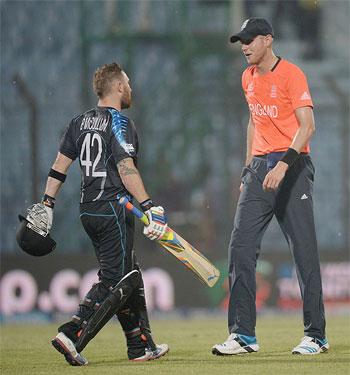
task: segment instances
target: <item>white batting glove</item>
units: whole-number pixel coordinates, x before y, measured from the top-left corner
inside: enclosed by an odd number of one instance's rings
[[[144,227],[143,232],[145,236],[151,240],[156,240],[161,238],[165,232],[167,227],[167,222],[166,217],[164,213],[164,208],[160,206],[156,207],[155,206],[148,209],[145,213],[147,216],[149,221],[149,225]]]
[[[42,199],[42,203],[44,204],[47,215],[47,228],[49,232],[51,228],[53,220],[53,211],[55,203],[55,198],[52,197],[46,194],[45,194]]]
[[[53,219],[53,208],[49,207],[45,205],[44,204],[47,215],[47,230],[50,231],[52,227]]]
[[[49,232],[52,226],[53,216],[53,209],[44,205],[43,203],[36,203],[27,209],[27,214],[26,219],[33,227],[33,229],[37,231],[40,235],[46,236]]]

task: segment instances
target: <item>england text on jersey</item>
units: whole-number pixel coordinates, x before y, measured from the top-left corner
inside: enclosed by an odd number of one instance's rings
[[[260,116],[267,116],[273,118],[277,118],[278,116],[278,107],[275,105],[268,105],[257,103],[250,103],[249,106],[249,108],[252,114]]]
[[[252,146],[252,155],[261,155],[276,152],[286,151],[290,145],[299,127],[299,124],[295,114],[297,108],[308,106],[313,107],[312,101],[305,75],[297,66],[283,59],[282,58],[273,70],[263,75],[259,75],[254,66],[247,67],[242,76],[242,85],[246,98],[254,125],[254,136]],[[310,149],[308,143],[302,151],[307,153]]]

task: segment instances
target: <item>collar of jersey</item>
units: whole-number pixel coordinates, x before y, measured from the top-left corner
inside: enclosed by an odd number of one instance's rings
[[[111,109],[116,111],[119,112],[121,112],[119,110],[113,107],[109,106],[97,106],[97,108],[107,109]]]

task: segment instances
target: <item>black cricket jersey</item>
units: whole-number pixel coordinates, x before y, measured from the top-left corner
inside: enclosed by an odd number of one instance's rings
[[[124,195],[128,193],[122,182],[117,169],[117,163],[122,160],[130,157],[134,159],[135,166],[137,164],[138,142],[137,132],[133,123],[128,117],[123,115],[116,109],[109,107],[96,107],[72,119],[65,132],[61,140],[59,150],[64,155],[73,160],[79,158],[82,179],[81,182],[81,203],[97,201],[116,200],[118,195]]]

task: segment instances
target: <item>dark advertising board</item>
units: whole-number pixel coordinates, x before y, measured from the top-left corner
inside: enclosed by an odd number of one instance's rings
[[[0,289],[1,296],[0,305],[2,321],[6,321],[10,317],[37,312],[52,318],[57,313],[69,314],[74,312],[80,300],[97,279],[97,265],[94,255],[65,255],[54,253],[42,258],[36,258],[25,255],[7,255],[2,257]],[[210,288],[200,282],[193,273],[170,255],[159,251],[149,253],[141,258],[147,300],[149,309],[166,313],[179,309],[204,308],[226,310],[228,301],[227,265],[225,259],[214,263],[221,270],[222,276],[214,287]],[[257,306],[258,310],[266,308],[278,308],[284,310],[295,310],[301,308],[300,292],[294,267],[288,256],[278,259],[266,256],[257,263]],[[332,260],[321,262],[324,297],[327,309],[349,309],[350,303],[350,262],[345,259],[344,261]]]

